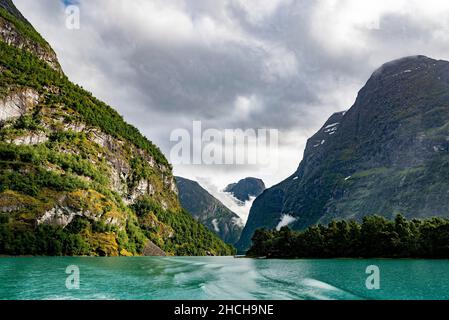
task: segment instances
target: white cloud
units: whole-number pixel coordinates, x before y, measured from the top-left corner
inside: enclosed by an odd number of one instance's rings
[[[380,20],[383,14],[390,12],[402,13],[404,7],[410,1],[402,0],[389,0],[368,1],[346,0],[341,1],[335,0],[323,0],[318,2],[313,11],[311,21],[311,30],[315,39],[319,41],[323,48],[335,54],[346,54],[348,50],[362,53],[369,49],[369,33],[366,31],[380,29]]]
[[[255,95],[250,95],[252,96],[238,96],[235,100],[234,106],[233,117],[244,119],[244,120],[249,118],[253,112],[261,111],[262,107],[261,102]]]
[[[284,214],[281,218],[277,226],[276,225],[276,230],[278,231],[283,227],[287,226],[292,223],[296,221],[297,219],[294,217],[287,214]]]

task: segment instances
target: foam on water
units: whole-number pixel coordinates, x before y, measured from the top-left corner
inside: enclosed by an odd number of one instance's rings
[[[322,300],[339,300],[337,299],[351,300],[360,299],[359,297],[352,294],[322,281],[314,279],[304,279],[303,282],[305,289],[304,291],[308,293],[312,298]]]

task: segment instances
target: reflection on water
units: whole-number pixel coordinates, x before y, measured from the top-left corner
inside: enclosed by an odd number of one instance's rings
[[[146,257],[124,258],[62,258],[35,257],[31,258],[0,258],[0,299],[382,299],[449,299],[449,277],[445,272],[449,266],[449,261],[401,260],[280,260],[236,259],[229,257]],[[365,270],[367,265],[378,265],[381,271],[381,290],[368,290],[365,286],[366,275]],[[65,287],[66,275],[65,270],[68,265],[77,265],[80,270],[80,290],[69,290]]]

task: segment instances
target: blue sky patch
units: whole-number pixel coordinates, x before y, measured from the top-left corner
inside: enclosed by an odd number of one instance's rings
[[[61,0],[64,4],[66,6],[72,5],[76,5],[80,3],[80,0]]]

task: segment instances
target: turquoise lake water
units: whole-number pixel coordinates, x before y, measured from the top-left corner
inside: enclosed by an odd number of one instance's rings
[[[237,259],[230,257],[153,257],[113,258],[25,257],[23,258],[0,258],[0,299],[189,299],[369,299],[449,299],[449,260],[281,260]],[[380,290],[368,290],[364,284],[368,276],[365,272],[369,265],[378,265],[380,272]],[[66,268],[72,264],[79,268],[79,289],[66,289]]]

